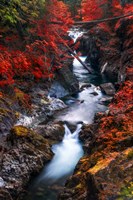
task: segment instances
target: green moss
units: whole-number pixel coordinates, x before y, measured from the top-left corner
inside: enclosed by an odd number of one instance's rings
[[[37,147],[42,147],[42,150],[48,143],[49,142],[45,139],[44,138],[43,136],[35,132],[30,129],[20,125],[18,126],[14,126],[11,130],[11,138],[12,136],[15,140],[16,136],[18,138],[26,138],[28,142],[30,142]]]
[[[82,184],[80,182],[76,187],[76,188],[81,189],[82,188]]]
[[[21,125],[17,126],[14,126],[11,131],[12,134],[20,137],[25,137],[30,138],[34,140],[40,141],[44,141],[44,140],[43,136],[40,135],[36,133],[30,129]]]
[[[126,200],[128,198],[133,199],[133,182],[131,182],[126,186],[121,188],[121,190],[119,194],[119,197],[115,200]]]
[[[25,137],[29,136],[29,135],[31,132],[29,129],[23,126],[16,126],[12,128],[11,133],[17,136],[20,136]]]
[[[133,159],[133,150],[132,150],[128,153],[127,158],[129,159]]]
[[[12,114],[12,111],[8,109],[4,108],[1,108],[0,106],[0,116],[9,116],[9,114]]]

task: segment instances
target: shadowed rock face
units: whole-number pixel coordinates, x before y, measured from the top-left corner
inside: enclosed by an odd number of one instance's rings
[[[95,38],[93,37],[93,33],[92,35],[88,33],[87,35],[87,33],[85,34],[76,41],[79,42],[80,40],[80,44],[77,50],[78,51],[80,51],[81,52],[83,56],[87,56],[86,61],[88,63],[90,63],[91,67],[95,69],[98,69],[99,65],[99,59],[100,53],[99,48],[96,44]]]
[[[99,26],[95,26],[86,33],[80,38],[78,39],[80,43],[78,51],[82,51],[83,55],[87,55],[87,57],[86,61],[91,63],[92,67],[97,70],[100,70],[102,73],[104,67],[104,74],[106,74],[109,78],[110,79],[114,81],[119,80],[117,81],[121,82],[125,81],[126,77],[126,68],[128,67],[132,67],[133,63],[133,57],[132,59],[133,50],[132,45],[133,47],[132,26],[133,22],[133,18],[131,17],[132,18],[127,18],[119,20],[119,27],[118,27],[110,34],[110,30],[105,30],[104,27]]]
[[[65,66],[57,71],[57,77],[59,81],[63,86],[64,88],[68,90],[70,94],[77,93],[79,90],[79,85],[78,81],[75,76],[74,76],[72,71],[70,70],[69,66],[66,66],[65,64]]]
[[[114,95],[116,91],[112,83],[105,83],[100,85],[101,89],[106,95],[113,96]]]

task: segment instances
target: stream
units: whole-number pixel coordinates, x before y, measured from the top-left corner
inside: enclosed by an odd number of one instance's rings
[[[32,187],[30,189],[30,195],[25,199],[30,200],[56,200],[64,185],[68,177],[73,174],[75,167],[80,159],[84,154],[81,143],[78,138],[80,132],[82,128],[82,124],[89,124],[93,123],[94,116],[96,112],[104,112],[107,108],[106,106],[100,103],[100,99],[104,97],[104,96],[98,86],[100,83],[106,82],[106,78],[102,76],[96,72],[93,74],[89,74],[87,70],[74,58],[73,67],[73,72],[79,81],[80,85],[83,89],[75,95],[69,96],[63,99],[64,103],[69,106],[65,109],[60,111],[54,116],[54,120],[60,121],[64,121],[64,125],[65,131],[63,140],[59,143],[52,146],[52,150],[54,154],[53,158],[47,165],[43,170],[37,179],[32,183]],[[66,124],[65,121],[66,121],[75,125],[75,130],[73,133]],[[86,57],[79,57],[85,62]],[[76,37],[78,35],[76,32]]]
[[[102,83],[106,82],[106,77],[105,77],[95,71],[93,74],[88,73],[88,71],[80,64],[78,60],[74,59],[73,66],[73,72],[76,76],[79,81],[80,87],[80,88],[84,88],[80,92],[75,95],[69,96],[63,99],[64,101],[68,106],[68,108],[58,113],[54,116],[55,120],[60,121],[66,121],[70,123],[75,124],[81,121],[86,124],[90,124],[94,122],[93,121],[95,113],[104,111],[108,108],[106,106],[101,104],[100,99],[101,99],[106,96],[101,92],[101,91],[98,85]],[[86,57],[80,57],[81,61],[85,61]]]

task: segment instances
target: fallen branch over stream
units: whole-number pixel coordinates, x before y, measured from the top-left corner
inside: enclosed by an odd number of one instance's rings
[[[75,52],[73,52],[73,50],[68,46],[66,42],[65,43],[61,36],[56,32],[58,31],[54,31],[54,32],[60,39],[64,45],[70,52],[74,57],[75,58],[79,61],[84,68],[90,73],[92,73],[93,72],[91,68],[83,62]]]

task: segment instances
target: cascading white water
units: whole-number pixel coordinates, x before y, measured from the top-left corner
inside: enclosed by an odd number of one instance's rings
[[[76,129],[72,134],[71,132],[67,125],[64,125],[65,129],[65,134],[62,142],[58,144],[53,145],[52,150],[54,153],[55,154],[53,158],[49,164],[48,164],[40,178],[39,182],[43,182],[49,185],[51,185],[55,183],[59,183],[64,184],[65,179],[73,173],[75,167],[79,160],[83,155],[83,151],[82,146],[78,138],[79,134],[79,133],[81,130],[82,124],[78,124]]]

